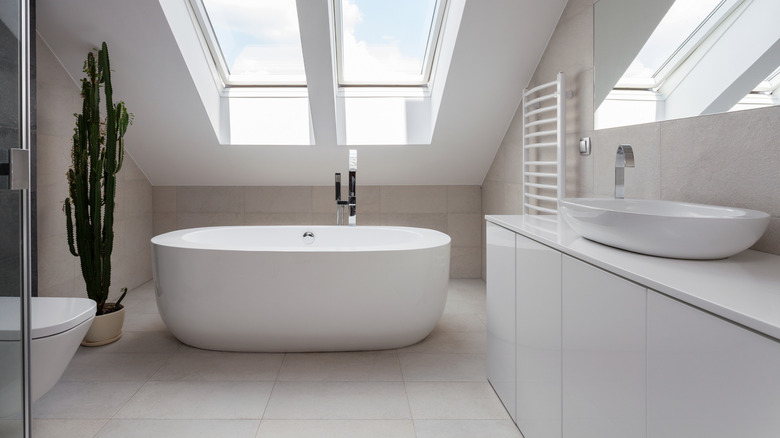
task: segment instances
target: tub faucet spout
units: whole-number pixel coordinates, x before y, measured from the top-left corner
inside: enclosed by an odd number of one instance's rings
[[[624,199],[624,189],[625,167],[635,167],[633,150],[631,146],[626,144],[621,144],[617,149],[615,169],[615,199]]]

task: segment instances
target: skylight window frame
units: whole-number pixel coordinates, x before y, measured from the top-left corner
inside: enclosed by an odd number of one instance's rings
[[[650,77],[621,78],[615,86],[616,89],[659,90],[670,76],[674,75],[697,50],[712,36],[721,25],[728,21],[736,19],[735,14],[747,0],[723,0],[696,28],[672,53]]]
[[[280,75],[265,76],[261,79],[256,75],[240,75],[232,74],[231,75],[217,37],[205,6],[202,0],[188,0],[194,15],[195,23],[204,39],[210,56],[224,88],[239,87],[250,87],[267,88],[271,87],[288,88],[306,88],[305,72],[303,81],[296,76]]]
[[[342,37],[342,19],[341,0],[333,0],[334,38],[335,64],[338,87],[374,87],[378,88],[401,87],[429,87],[431,82],[442,38],[441,37],[444,27],[444,20],[449,0],[436,0],[433,13],[431,18],[432,22],[429,31],[425,54],[423,58],[422,72],[417,80],[396,80],[392,81],[372,80],[349,81],[343,78],[344,71],[343,62],[344,56]]]

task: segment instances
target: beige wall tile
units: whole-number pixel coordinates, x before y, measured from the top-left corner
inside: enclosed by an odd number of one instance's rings
[[[382,225],[393,226],[401,226],[425,228],[436,230],[447,233],[447,213],[388,213],[381,215]],[[358,214],[358,221],[360,221],[360,217]]]
[[[63,234],[62,236],[39,238],[38,243],[38,262],[39,266],[38,273],[39,295],[44,296],[48,296],[42,294],[41,290],[47,290],[62,283],[66,279],[72,279],[73,275],[74,265],[78,259],[71,254]]]
[[[40,134],[37,137],[36,149],[37,159],[37,186],[56,185],[62,185],[66,183],[67,179],[66,174],[71,162],[70,153],[71,145],[67,138],[59,136],[55,136]]]
[[[480,278],[481,274],[481,265],[480,261],[482,252],[481,247],[453,247],[451,249],[450,278]]]
[[[385,213],[447,213],[447,186],[382,186],[380,189],[380,212]]]
[[[768,228],[767,230],[760,240],[754,245],[753,249],[774,254],[780,254],[780,218],[776,217],[772,217]]]
[[[780,216],[780,125],[780,107],[677,120],[664,123],[661,129],[663,139],[662,152],[663,168],[661,185],[663,197],[667,199],[742,207],[766,211],[776,217]]]
[[[151,247],[150,241],[153,236],[153,216],[150,214],[131,219],[125,221],[125,243],[127,255],[133,254],[137,254],[144,251],[149,252]]]
[[[244,211],[248,213],[310,213],[312,210],[312,188],[308,186],[304,187],[244,187]]]
[[[478,213],[452,213],[447,215],[447,232],[450,236],[452,240],[452,246],[466,246],[479,247],[481,244],[481,237],[482,215]]]
[[[213,226],[223,226],[244,225],[244,213],[177,213],[177,229],[182,229]]]
[[[481,213],[481,186],[447,186],[447,213]]]
[[[177,188],[169,186],[155,186],[153,189],[153,209],[154,213],[173,213],[177,212],[176,199]]]
[[[222,187],[182,186],[177,188],[176,196],[177,208],[177,213],[243,213],[245,204],[244,199],[244,191],[242,187]]]
[[[63,211],[64,200],[68,196],[66,184],[56,186],[42,186],[38,187],[37,199],[38,227],[38,238],[44,238],[54,236],[60,236],[65,237],[66,229],[66,217]]]
[[[123,191],[124,197],[123,201],[125,209],[125,218],[133,218],[141,216],[151,217],[153,210],[153,202],[154,196],[152,187],[148,181],[134,180],[123,182],[119,189]]]
[[[177,230],[177,213],[157,213],[155,212],[153,216],[153,233],[155,236],[172,231]]]
[[[312,190],[312,200],[311,211],[315,213],[335,213],[336,207],[335,194],[335,190],[334,186],[316,186],[311,188]],[[344,190],[342,192],[342,199],[346,199]]]
[[[245,225],[308,225],[312,224],[312,213],[245,213]]]

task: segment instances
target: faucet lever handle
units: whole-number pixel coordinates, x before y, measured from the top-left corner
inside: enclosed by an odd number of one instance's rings
[[[340,202],[341,198],[341,173],[335,173],[335,200]]]

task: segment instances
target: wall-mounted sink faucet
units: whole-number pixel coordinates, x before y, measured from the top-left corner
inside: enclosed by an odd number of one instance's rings
[[[631,146],[626,144],[621,144],[617,150],[615,168],[615,199],[624,199],[624,189],[625,167],[635,167],[633,150]]]
[[[356,225],[356,180],[357,154],[357,150],[349,150],[349,163],[348,200],[345,201],[341,200],[341,173],[335,173],[335,198],[337,206],[336,225],[344,225],[344,213],[345,207],[349,207],[349,216],[348,223],[351,227]]]

